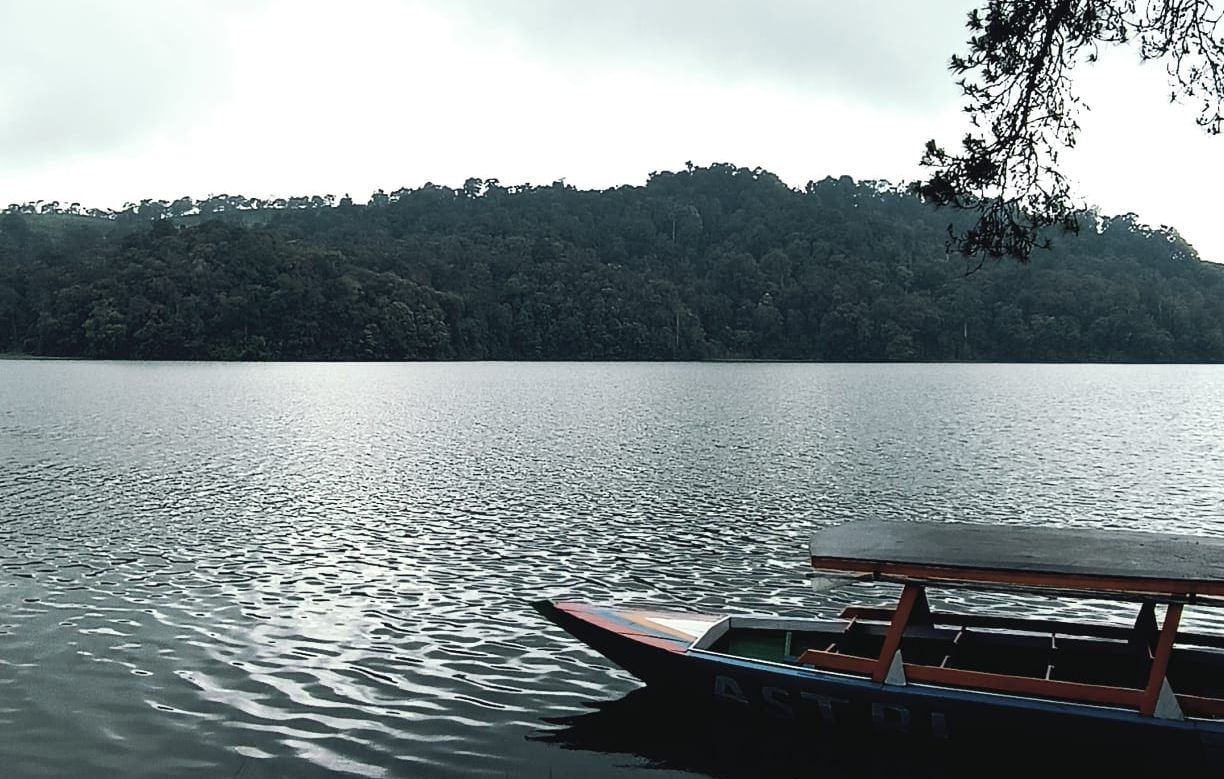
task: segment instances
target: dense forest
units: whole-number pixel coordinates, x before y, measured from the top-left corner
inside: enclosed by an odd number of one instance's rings
[[[945,252],[949,212],[934,210],[900,186],[829,178],[795,191],[769,172],[719,165],[653,174],[645,185],[586,192],[564,184],[504,186],[495,180],[470,179],[459,189],[437,186],[376,193],[366,205],[322,195],[267,202],[223,195],[202,200],[142,201],[115,213],[42,203],[10,206],[0,217],[0,353],[151,359],[720,359],[1091,361],[1224,361],[1224,267],[1205,262],[1172,229],[1144,227],[1133,217],[1086,214],[1080,235],[1055,236],[1055,248],[1025,265],[1000,261],[967,275],[965,259]]]

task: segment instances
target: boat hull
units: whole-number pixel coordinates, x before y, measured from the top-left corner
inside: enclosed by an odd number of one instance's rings
[[[716,703],[731,710],[800,725],[944,742],[1022,741],[1027,744],[1069,743],[1087,748],[1092,744],[1142,744],[1146,750],[1160,745],[1216,763],[1224,745],[1224,722],[1209,720],[1161,720],[1116,708],[918,684],[894,685],[875,683],[866,678],[798,666],[736,657],[693,648],[701,624],[712,625],[720,616],[603,608],[586,604],[539,603],[537,609],[560,627],[657,691],[695,702]],[[687,638],[657,630],[679,624],[690,629]]]

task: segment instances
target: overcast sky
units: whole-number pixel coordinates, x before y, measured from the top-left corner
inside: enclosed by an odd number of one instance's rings
[[[30,0],[0,4],[0,204],[41,199],[113,207],[130,200],[224,193],[263,197],[330,193],[364,200],[372,190],[434,183],[458,185],[467,177],[498,178],[505,184],[566,181],[582,188],[644,182],[648,172],[719,161],[772,170],[795,187],[827,175],[900,181],[916,178],[923,143],[931,136],[953,145],[963,130],[959,96],[945,62],[964,46],[964,17],[973,0],[450,0],[366,0],[341,3],[304,0]],[[1150,224],[1173,224],[1209,259],[1224,261],[1224,233],[1217,228],[1215,188],[1224,177],[1224,141],[1198,131],[1189,107],[1168,105],[1166,80],[1159,66],[1138,67],[1134,53],[1124,50],[1078,72],[1079,91],[1090,105],[1078,148],[1064,159],[1083,200],[1109,213],[1135,212]]]

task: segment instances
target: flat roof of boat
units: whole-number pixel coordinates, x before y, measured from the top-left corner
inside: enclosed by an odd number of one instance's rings
[[[816,531],[811,542],[812,566],[819,570],[871,574],[884,578],[963,584],[995,585],[1175,596],[1224,595],[1224,539],[1121,530],[944,522],[860,520]]]

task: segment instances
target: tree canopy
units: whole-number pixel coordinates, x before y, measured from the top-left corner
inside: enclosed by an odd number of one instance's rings
[[[832,177],[794,190],[767,171],[717,165],[654,173],[646,184],[583,192],[563,183],[512,186],[473,177],[456,189],[434,185],[375,194],[366,205],[343,199],[331,206],[239,208],[208,214],[94,217],[41,211],[0,214],[0,352],[87,357],[158,359],[717,359],[1093,361],[1224,361],[1224,267],[1202,262],[1174,230],[1146,228],[1133,216],[1082,216],[1093,227],[1025,266],[1002,263],[965,278],[962,260],[944,252],[944,220],[902,186]]]
[[[1081,225],[1068,182],[1059,167],[1059,153],[1075,145],[1079,128],[1076,116],[1083,107],[1071,86],[1075,66],[1095,61],[1104,46],[1132,46],[1142,60],[1164,63],[1170,79],[1172,100],[1186,99],[1199,105],[1198,124],[1211,134],[1218,134],[1224,121],[1224,42],[1216,34],[1221,15],[1207,0],[990,0],[983,8],[969,13],[967,53],[953,56],[949,67],[957,75],[973,127],[954,153],[929,140],[922,161],[933,173],[915,189],[931,203],[975,212],[977,221],[952,229],[950,244],[971,258],[1010,257],[1026,261],[1036,246],[1048,247],[1047,226],[1059,225],[1072,233]]]

